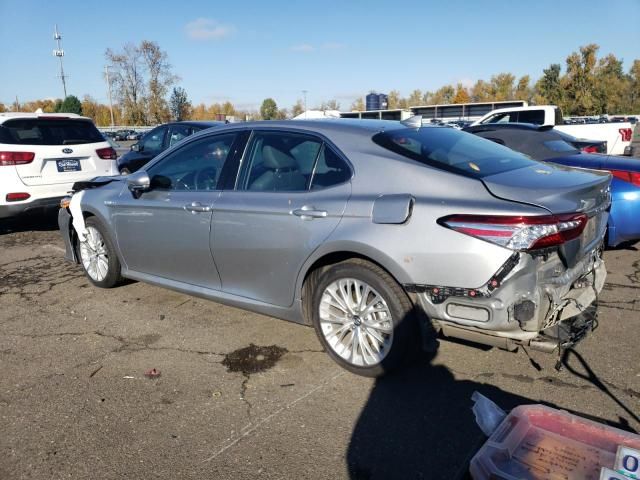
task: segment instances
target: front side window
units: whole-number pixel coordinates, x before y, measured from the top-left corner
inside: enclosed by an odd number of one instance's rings
[[[236,133],[226,134],[206,137],[188,144],[172,153],[148,169],[152,188],[162,190],[203,191],[217,190],[224,165],[232,150],[232,146],[237,135]]]
[[[523,155],[489,140],[484,139],[469,133],[459,131],[455,129],[439,127],[423,127],[418,129],[404,129],[390,130],[373,135],[372,140],[377,144],[400,155],[433,167],[476,178],[482,178],[486,176],[535,165],[538,163],[529,159]]]
[[[323,141],[307,135],[287,132],[255,132],[253,136],[246,155],[243,171],[238,184],[238,190],[261,191],[303,191],[307,190],[315,162]]]
[[[151,131],[143,137],[142,142],[142,151],[146,154],[155,156],[163,151],[164,139],[165,135],[167,131],[167,127],[161,127]]]

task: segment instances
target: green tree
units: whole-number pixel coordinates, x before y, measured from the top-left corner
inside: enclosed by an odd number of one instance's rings
[[[595,72],[596,87],[595,91],[595,95],[597,102],[596,110],[600,113],[627,113],[629,106],[630,90],[631,84],[630,77],[626,75],[623,70],[623,62],[617,58],[612,53],[599,60]]]
[[[278,108],[276,102],[272,98],[268,98],[263,101],[260,109],[260,113],[263,120],[269,120],[276,119],[278,115]]]
[[[414,89],[411,93],[408,98],[407,101],[409,107],[418,106],[422,105],[422,100],[423,96],[422,91],[418,89]]]
[[[56,111],[58,113],[74,113],[82,116],[82,105],[80,101],[77,97],[73,95],[68,95],[62,102],[59,107]]]
[[[535,90],[538,96],[536,102],[539,104],[549,104],[564,107],[564,93],[561,81],[561,68],[560,64],[551,64],[548,68],[543,70],[543,76],[538,81],[535,86]]]
[[[597,52],[599,48],[597,44],[590,44],[585,46],[580,47],[579,52],[574,52],[567,57],[566,62],[566,74],[563,78],[562,84],[567,94],[568,113],[575,115],[587,115],[601,113],[598,109],[595,72]]]
[[[169,106],[171,117],[177,121],[181,121],[190,117],[191,105],[186,92],[182,87],[174,87],[169,102]]]

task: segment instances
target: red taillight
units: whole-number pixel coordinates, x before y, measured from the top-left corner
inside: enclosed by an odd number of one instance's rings
[[[11,202],[20,201],[26,200],[30,198],[30,194],[29,194],[25,192],[16,192],[14,193],[8,193],[5,198],[7,202]]]
[[[111,147],[107,147],[105,148],[97,149],[96,152],[100,159],[116,160],[117,158],[117,154],[115,150]]]
[[[473,215],[455,215],[443,218],[437,221],[442,225],[459,232],[514,250],[532,250],[556,246],[579,237],[586,225],[588,219],[586,214],[572,214],[536,216],[495,216]]]
[[[599,149],[595,146],[589,146],[582,148],[582,152],[589,153],[599,153],[598,150]]]
[[[611,170],[610,173],[615,177],[619,179],[632,184],[640,187],[640,172],[634,172],[618,170]]]
[[[34,160],[35,156],[34,152],[0,152],[0,166],[8,166],[28,164]]]
[[[630,128],[620,128],[619,130],[620,136],[621,134],[622,141],[631,141],[632,135],[632,129]]]

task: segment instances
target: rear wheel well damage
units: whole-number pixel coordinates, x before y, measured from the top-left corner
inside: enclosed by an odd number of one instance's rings
[[[352,251],[341,251],[328,254],[315,261],[307,271],[302,284],[301,297],[304,324],[313,325],[313,292],[323,274],[330,268],[336,265],[349,262],[373,265],[379,268],[388,276],[390,280],[394,281],[406,296],[411,305],[412,316],[420,330],[423,350],[429,352],[433,352],[437,349],[436,334],[431,321],[422,307],[416,295],[406,291],[402,283],[384,266],[367,256]]]

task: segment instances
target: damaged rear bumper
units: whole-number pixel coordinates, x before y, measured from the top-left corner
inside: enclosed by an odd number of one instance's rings
[[[583,314],[593,304],[605,283],[606,271],[599,247],[586,254],[571,267],[567,267],[556,252],[534,255],[527,253],[515,253],[495,275],[482,287],[469,289],[430,285],[405,285],[406,290],[412,294],[431,321],[434,327],[446,336],[453,337],[513,350],[520,344],[546,351],[554,350],[555,346],[571,343],[576,344],[594,327]],[[565,332],[559,336],[554,333],[560,330]]]

